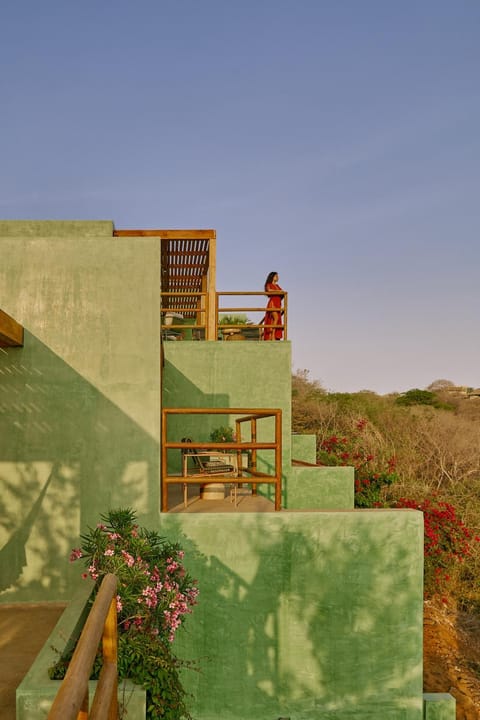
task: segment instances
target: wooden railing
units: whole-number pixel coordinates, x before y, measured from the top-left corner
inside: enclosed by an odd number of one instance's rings
[[[186,330],[191,330],[193,339],[205,339],[207,335],[207,322],[209,305],[207,292],[161,292],[161,326],[163,339],[182,339]],[[175,322],[175,316],[181,316],[182,323]]]
[[[217,320],[217,334],[219,330],[218,324],[220,313],[234,315],[251,312],[262,313],[262,317],[259,322],[249,322],[247,325],[243,324],[223,324],[220,326],[222,331],[234,330],[242,334],[252,333],[252,330],[256,330],[256,339],[263,339],[263,331],[268,328],[273,331],[276,329],[282,331],[283,339],[287,340],[288,297],[288,293],[281,291],[267,292],[247,291],[243,292],[235,291],[223,291],[216,293],[216,307],[215,316]],[[233,306],[222,306],[220,299],[224,296],[230,297],[257,296],[264,297],[268,302],[268,297],[273,296],[281,296],[283,299],[283,304],[281,308],[272,308],[269,310],[281,313],[282,320],[281,324],[274,325],[265,323],[264,318],[268,310],[265,305],[261,306],[240,306],[236,304]]]
[[[117,689],[118,685],[117,664],[117,622],[116,599],[117,579],[115,575],[107,574],[104,578],[89,614],[64,678],[48,715],[48,720],[118,720],[118,710]],[[89,714],[88,683],[92,670],[100,640],[102,638],[103,658],[103,665],[91,709]]]
[[[240,483],[251,483],[255,489],[257,484],[264,483],[273,484],[275,488],[275,510],[281,510],[282,476],[282,413],[281,409],[229,408],[163,408],[162,413],[162,434],[161,453],[162,461],[161,484],[161,508],[163,512],[168,512],[168,485],[173,484],[200,484],[199,476],[185,477],[180,473],[171,475],[168,470],[168,450],[191,450],[193,445],[199,451],[211,451],[211,455],[223,454],[227,451],[232,451],[237,454],[238,475]],[[231,415],[240,416],[235,418],[236,440],[231,442],[204,442],[168,441],[168,418],[174,416],[197,416],[201,415]],[[274,417],[274,441],[266,442],[257,440],[257,425],[259,420]],[[273,474],[261,472],[257,468],[257,450],[274,450]],[[207,484],[231,482],[229,478],[219,474],[211,475],[206,473],[202,476]],[[249,425],[250,440],[242,441],[242,426],[245,422]],[[249,452],[250,458],[248,466],[242,466],[242,456]]]
[[[288,314],[288,293],[279,291],[271,292],[244,292],[227,291],[215,293],[215,305],[214,312],[210,313],[208,292],[161,292],[161,326],[163,339],[181,339],[210,340],[224,339],[235,334],[246,340],[262,340],[265,329],[282,330],[283,339],[287,340]],[[281,315],[281,324],[274,325],[265,323],[266,303],[260,306],[240,305],[236,302],[234,306],[223,306],[220,299],[225,296],[239,298],[254,296],[259,296],[268,301],[268,296],[283,296],[283,306],[277,310]],[[252,313],[261,314],[257,322],[220,324],[220,316],[229,314],[234,315]],[[213,324],[208,321],[208,317],[213,318]],[[175,315],[182,321],[175,322]]]

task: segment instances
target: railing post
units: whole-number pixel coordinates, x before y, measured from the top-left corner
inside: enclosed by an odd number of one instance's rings
[[[108,573],[104,578],[88,616],[62,683],[50,709],[48,720],[83,720],[108,717],[108,720],[116,720],[118,715],[117,706],[117,668],[116,653],[117,647],[116,634],[117,630],[116,599],[117,577]],[[99,642],[102,636],[105,640],[103,647],[111,660],[104,658],[104,663],[98,684],[90,715],[88,713],[88,682],[94,662]],[[115,699],[111,696],[115,690]],[[111,708],[115,708],[115,715]],[[105,711],[111,713],[106,716]]]
[[[212,237],[209,242],[209,257],[208,280],[207,303],[206,340],[217,340],[216,329],[216,319],[215,315],[216,309],[216,237]]]
[[[282,419],[280,410],[275,412],[275,440],[276,444],[275,453],[275,472],[277,480],[275,487],[275,511],[281,511],[281,490],[282,468]]]
[[[165,446],[167,439],[167,414],[166,409],[163,409],[161,419],[161,480],[161,512],[168,512],[168,487],[165,479],[167,475],[168,465],[167,450]]]

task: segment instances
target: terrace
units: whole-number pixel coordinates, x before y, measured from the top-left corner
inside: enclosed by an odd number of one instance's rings
[[[114,230],[114,237],[159,237],[161,242],[161,324],[163,340],[262,340],[265,327],[275,327],[262,322],[268,296],[280,294],[261,291],[216,291],[216,231],[212,229],[192,230]],[[288,298],[287,293],[283,293],[283,324],[279,326],[283,332],[283,339],[287,340]],[[246,323],[234,321],[243,313],[253,313],[253,320]]]

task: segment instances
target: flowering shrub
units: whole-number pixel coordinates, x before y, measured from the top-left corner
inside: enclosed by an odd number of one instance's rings
[[[421,502],[406,498],[401,498],[395,503],[395,507],[416,509],[422,511],[424,516],[424,539],[425,589],[427,596],[442,591],[451,580],[453,574],[458,566],[464,563],[471,554],[473,549],[473,543],[480,542],[480,538],[472,533],[457,516],[455,508],[447,502],[425,500]]]
[[[384,487],[391,484],[397,480],[395,457],[390,457],[386,462],[386,467],[379,467],[379,461],[373,454],[366,449],[363,439],[363,435],[368,421],[362,417],[356,423],[355,430],[349,438],[332,435],[322,441],[318,455],[319,462],[328,465],[353,466],[355,473],[355,507],[374,507],[382,504],[382,491]]]
[[[147,719],[164,718],[171,720],[190,717],[185,704],[185,693],[179,678],[179,668],[186,664],[173,656],[172,644],[176,632],[197,601],[198,590],[194,581],[188,576],[182,564],[184,553],[177,544],[169,543],[155,532],[138,528],[134,511],[120,509],[108,513],[96,527],[81,537],[81,547],[73,550],[70,557],[71,562],[81,559],[87,567],[84,578],[90,577],[99,583],[105,574],[114,573],[118,579],[117,607],[119,635],[119,675],[142,685],[147,691]]]

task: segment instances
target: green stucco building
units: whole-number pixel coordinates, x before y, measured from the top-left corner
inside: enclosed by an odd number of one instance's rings
[[[180,655],[201,660],[202,672],[185,676],[185,683],[192,696],[192,715],[199,720],[266,720],[289,717],[293,720],[414,720],[455,717],[450,696],[422,696],[423,519],[420,512],[405,510],[353,510],[353,469],[315,467],[315,439],[291,435],[291,342],[259,342],[258,333],[244,342],[224,342],[217,328],[219,302],[215,285],[216,240],[214,231],[117,231],[112,222],[0,221],[0,448],[0,602],[76,601],[79,569],[68,562],[70,549],[78,544],[79,534],[111,507],[135,507],[141,523],[183,543],[188,569],[200,580],[200,604],[176,642]],[[187,414],[189,409],[276,409],[281,415],[281,430],[274,438],[277,450],[258,449],[256,469],[275,476],[275,462],[281,469],[281,511],[266,513],[222,513],[168,512],[162,500],[162,475],[180,474],[180,448],[165,448],[188,434],[205,443],[215,419]],[[17,718],[46,718],[48,701],[38,700],[50,691],[42,680],[48,649],[18,689]],[[166,312],[184,303],[181,327],[166,328]],[[185,409],[185,414],[171,418],[168,433],[161,427],[162,409]],[[256,441],[270,443],[274,426],[264,421]],[[257,477],[259,493],[270,498],[275,488]],[[12,321],[23,327],[23,343],[15,342]],[[187,274],[190,299],[178,294]]]

